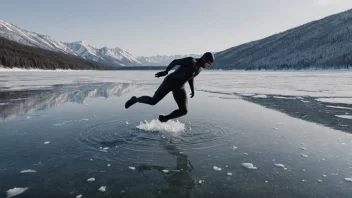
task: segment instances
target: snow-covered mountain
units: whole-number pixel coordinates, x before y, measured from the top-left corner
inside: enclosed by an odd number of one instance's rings
[[[70,54],[74,54],[74,52],[61,42],[57,41],[54,39],[48,36],[39,34],[18,28],[17,26],[13,25],[2,20],[0,20],[0,37],[3,37],[16,42],[26,45],[45,49],[53,51],[61,52]]]
[[[299,69],[311,67],[325,68],[326,67],[342,67],[348,65],[352,65],[352,9],[344,12],[329,16],[286,31],[260,40],[251,42],[225,50],[214,55],[216,60],[212,66],[215,69]]]
[[[60,42],[51,37],[46,35],[42,35],[37,33],[24,30],[14,25],[4,21],[0,19],[0,36],[19,43],[30,46],[41,48],[48,50],[69,54],[81,57],[81,58],[91,60],[113,66],[137,66],[142,65],[136,58],[126,51],[119,48],[110,49],[106,47],[99,49],[93,47],[86,43],[82,41],[69,43]]]
[[[97,62],[104,63],[112,65],[131,66],[138,66],[142,64],[132,55],[130,53],[119,48],[109,49],[111,48],[104,47],[99,49],[93,47],[87,43],[83,41],[77,41],[79,42],[65,43],[64,44],[71,49],[74,53],[83,58],[86,59],[92,60]]]
[[[192,56],[190,57],[198,58],[202,56],[199,54],[187,54],[185,55],[161,55],[151,56],[145,57],[147,56],[141,56],[137,57],[137,60],[142,64],[146,66],[165,66],[169,65],[172,60],[182,58]]]

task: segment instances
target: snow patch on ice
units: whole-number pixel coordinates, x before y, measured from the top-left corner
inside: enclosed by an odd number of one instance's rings
[[[13,197],[23,193],[24,192],[30,188],[27,187],[23,188],[19,188],[15,187],[15,188],[7,190],[7,198]]]
[[[149,122],[145,120],[145,122],[140,122],[140,124],[136,127],[139,129],[146,131],[152,131],[167,132],[171,132],[175,133],[184,132],[186,128],[185,129],[185,124],[182,123],[177,120],[177,121],[170,120],[166,122],[161,122],[158,120],[155,119]]]
[[[265,95],[256,95],[251,97],[255,98],[267,98],[269,96]]]
[[[308,155],[302,153],[301,156],[305,158],[308,158]]]
[[[105,192],[106,190],[106,186],[101,186],[98,190],[102,192]]]
[[[91,178],[87,179],[88,182],[92,182],[95,181],[95,178]]]
[[[275,166],[280,168],[284,168],[286,167],[282,164],[276,163],[274,163]]]
[[[38,171],[29,169],[27,170],[23,170],[19,173],[35,173]]]
[[[348,104],[352,104],[352,98],[317,98],[319,99],[314,99],[321,102],[330,103],[337,103]]]
[[[242,166],[248,169],[253,170],[257,169],[258,168],[252,165],[254,164],[250,163],[242,163]]]
[[[337,117],[347,119],[352,119],[352,115],[334,115]]]
[[[340,109],[347,109],[352,110],[352,108],[347,107],[335,106],[328,106],[330,105],[326,106],[326,107]]]
[[[345,181],[350,182],[352,183],[352,178],[344,178]]]
[[[222,169],[216,166],[213,166],[213,170],[216,171],[221,171]]]

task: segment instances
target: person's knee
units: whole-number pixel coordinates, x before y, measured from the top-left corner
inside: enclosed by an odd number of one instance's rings
[[[180,110],[182,114],[182,115],[186,115],[188,112],[188,110],[186,109],[180,109]]]
[[[152,99],[151,103],[149,104],[152,105],[153,105],[153,106],[157,104],[158,102],[158,100]]]

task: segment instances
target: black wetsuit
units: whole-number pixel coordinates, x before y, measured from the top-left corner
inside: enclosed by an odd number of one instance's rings
[[[205,63],[200,59],[196,59],[192,57],[186,57],[188,58],[176,59],[170,63],[166,70],[168,73],[175,65],[181,65],[174,72],[170,74],[164,79],[162,83],[156,91],[153,97],[147,96],[143,96],[136,99],[136,102],[143,103],[151,105],[155,105],[162,99],[171,91],[179,109],[174,111],[168,115],[164,116],[165,120],[173,119],[187,114],[187,97],[186,92],[184,86],[187,81],[190,86],[192,93],[194,93],[194,78],[200,73],[202,69],[201,65]]]

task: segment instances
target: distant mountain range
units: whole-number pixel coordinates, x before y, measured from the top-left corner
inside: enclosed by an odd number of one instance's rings
[[[144,65],[149,66],[165,66],[169,64],[174,58],[178,58],[188,56],[188,55],[160,56],[162,55],[147,57],[134,57],[133,55],[126,51],[117,47],[112,49],[105,47],[99,49],[94,47],[83,41],[71,42],[61,42],[49,36],[40,34],[22,29],[14,25],[4,21],[0,19],[0,37],[1,37],[26,45],[40,48],[53,51],[77,56],[87,60],[89,60],[108,65],[117,67],[124,66],[140,66]]]
[[[352,66],[352,9],[344,12],[329,16],[319,20],[308,23],[303,25],[269,37],[227,49],[221,52],[215,54],[216,60],[212,66],[213,69],[244,69],[248,70],[257,69],[303,69],[311,67],[322,68],[340,68]]]
[[[270,69],[303,69],[312,67],[321,68],[340,68],[347,67],[352,65],[352,9],[332,15],[268,37],[260,40],[254,41],[230,48],[215,54],[215,61],[210,69],[243,69],[247,70]],[[117,47],[113,49],[105,47],[99,49],[93,47],[85,42],[81,41],[69,43],[60,42],[48,36],[39,34],[21,29],[9,23],[0,20],[0,36],[22,44],[76,56],[90,61],[94,61],[100,64],[107,65],[120,68],[124,66],[167,66],[174,59],[190,56],[197,57],[202,56],[196,54],[164,56],[160,55],[148,57],[141,56],[136,58],[128,52]]]

